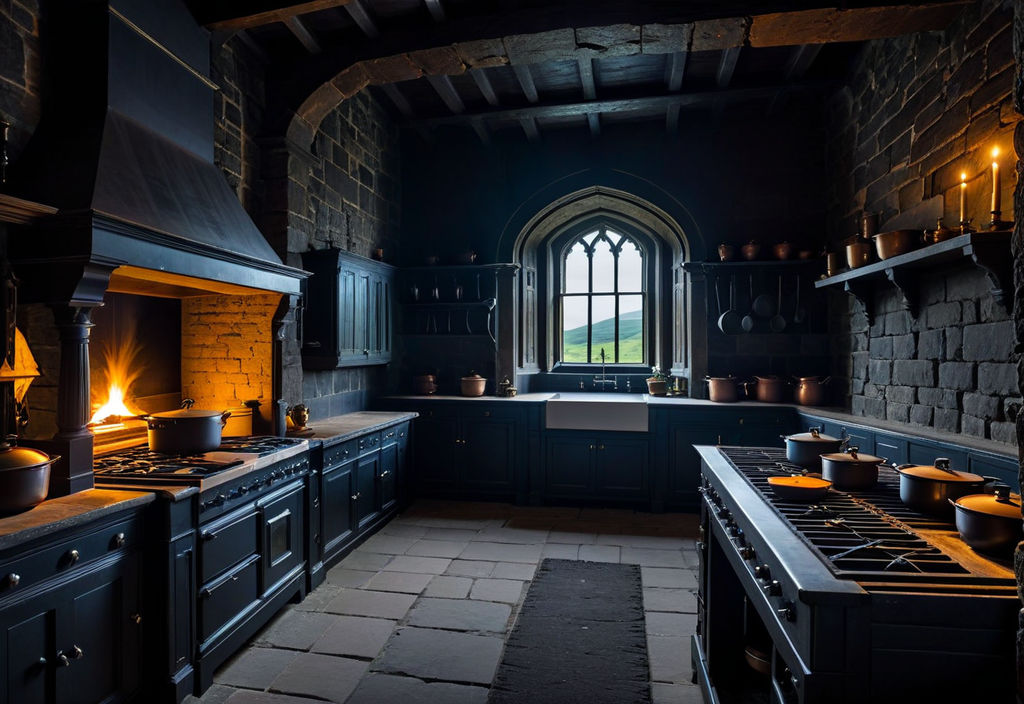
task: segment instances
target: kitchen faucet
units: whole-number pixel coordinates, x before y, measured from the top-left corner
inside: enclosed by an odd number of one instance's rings
[[[602,364],[602,372],[599,379],[596,375],[594,378],[594,383],[595,387],[599,387],[603,390],[609,384],[613,385],[613,390],[617,390],[617,380],[614,378],[609,380],[606,376],[605,368],[606,360],[605,350],[602,346],[600,353]]]

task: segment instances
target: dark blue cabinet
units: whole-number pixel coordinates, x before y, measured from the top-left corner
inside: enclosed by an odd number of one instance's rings
[[[646,435],[627,433],[606,433],[597,435],[584,431],[556,431],[547,433],[547,445],[544,499],[570,498],[597,499],[613,502],[632,501],[648,502],[649,498],[649,445]]]

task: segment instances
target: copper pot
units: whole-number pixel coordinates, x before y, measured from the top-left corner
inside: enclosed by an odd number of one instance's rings
[[[846,245],[846,251],[847,263],[850,269],[857,269],[870,263],[871,255],[871,247],[869,242],[858,239]]]
[[[884,260],[911,251],[921,242],[922,234],[920,230],[896,230],[878,234],[873,236],[879,259]]]
[[[461,378],[461,392],[463,396],[474,397],[483,396],[486,384],[486,379],[475,373],[469,375]]]
[[[756,400],[769,403],[782,403],[786,402],[789,396],[787,391],[788,381],[779,377],[772,376],[766,377],[755,376],[755,382],[748,382],[756,387]],[[748,395],[752,395],[750,393],[748,387]]]
[[[433,394],[437,391],[436,378],[434,374],[428,374],[413,377],[413,389],[416,394],[425,395]]]
[[[756,260],[760,252],[761,245],[754,240],[750,240],[747,244],[743,245],[741,249],[744,259],[751,261]]]
[[[958,231],[948,228],[944,226],[942,218],[938,218],[935,230],[924,230],[923,240],[925,244],[933,244],[950,239],[958,235]]]
[[[814,406],[824,405],[827,396],[825,385],[829,382],[831,377],[825,377],[813,376],[811,377],[797,377],[797,381],[795,391],[795,400],[799,405]]]
[[[738,397],[737,380],[731,376],[725,377],[704,377],[708,384],[709,392],[709,399],[714,402],[735,402]]]
[[[719,245],[717,250],[721,261],[725,262],[733,259],[735,255],[735,249],[732,245],[724,244],[725,243]]]
[[[781,260],[788,260],[792,253],[792,245],[785,241],[780,243],[775,244],[773,248],[773,252],[776,259]]]
[[[840,261],[840,255],[837,253],[826,253],[826,273],[828,277],[836,276],[839,273],[841,264]]]

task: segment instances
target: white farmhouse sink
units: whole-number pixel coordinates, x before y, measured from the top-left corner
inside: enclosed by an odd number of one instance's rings
[[[648,431],[648,411],[645,394],[597,393],[559,393],[546,402],[546,429],[560,429],[644,432]]]

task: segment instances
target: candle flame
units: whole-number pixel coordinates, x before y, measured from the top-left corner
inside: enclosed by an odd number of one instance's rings
[[[966,173],[964,172],[962,173],[961,174],[961,185],[965,185],[966,179]]]
[[[997,158],[1000,152],[999,148],[998,147],[994,147],[992,151],[992,157],[993,159]]]

